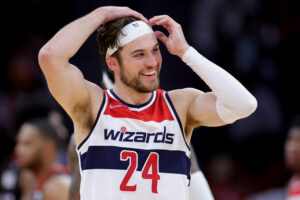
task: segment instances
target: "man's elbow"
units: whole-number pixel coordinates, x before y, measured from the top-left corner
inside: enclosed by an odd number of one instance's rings
[[[38,59],[39,65],[42,69],[43,68],[50,65],[53,61],[53,59],[54,59],[50,49],[46,46],[45,46],[41,48],[38,54]]]
[[[249,100],[248,105],[249,115],[253,113],[254,113],[257,108],[258,104],[257,100],[253,95]]]
[[[237,120],[248,117],[250,115],[257,109],[257,104],[258,104],[256,99],[254,96],[250,95],[247,99],[244,99],[237,102],[233,105],[229,106],[224,105],[221,101],[217,100],[216,105],[217,110],[218,114],[222,120],[228,124],[232,124],[233,123]]]
[[[41,48],[38,54],[38,60],[39,64],[42,69],[43,70],[51,67],[51,68],[64,65],[63,64],[63,63],[67,63],[69,59],[61,55],[60,54],[55,48],[52,48],[50,44],[47,44]]]
[[[254,113],[257,108],[258,104],[258,103],[255,97],[254,96],[250,96],[248,100],[244,102],[243,108],[240,110],[242,111],[241,114],[243,118],[246,117],[247,117],[253,113]]]

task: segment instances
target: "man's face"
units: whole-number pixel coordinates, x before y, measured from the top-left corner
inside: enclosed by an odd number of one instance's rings
[[[142,36],[123,46],[121,52],[120,50],[121,63],[119,63],[119,71],[115,73],[115,74],[124,85],[139,92],[146,93],[151,92],[159,87],[159,76],[161,65],[162,60],[160,52],[159,47],[155,34],[151,33]]]
[[[288,133],[288,137],[285,143],[285,160],[286,166],[290,169],[294,171],[300,171],[300,127],[294,127],[290,129]]]
[[[20,166],[21,167],[33,169],[37,167],[40,163],[41,161],[43,145],[40,137],[39,130],[36,126],[29,124],[24,124],[20,129],[17,136],[17,143],[15,149],[16,154],[17,158],[17,161]]]

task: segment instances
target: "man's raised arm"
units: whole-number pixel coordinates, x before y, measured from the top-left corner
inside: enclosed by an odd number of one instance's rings
[[[59,103],[66,111],[72,119],[76,121],[82,118],[81,113],[90,113],[91,104],[93,104],[91,96],[95,93],[100,93],[100,96],[103,95],[102,90],[84,79],[83,75],[79,69],[69,63],[69,59],[75,54],[90,35],[102,24],[115,19],[126,16],[133,16],[141,19],[147,21],[141,14],[126,7],[107,7],[102,7],[98,8],[86,15],[70,23],[57,32],[41,49],[38,57],[40,66],[46,78],[49,89],[52,94]]]
[[[217,126],[232,123],[237,120],[248,116],[256,110],[257,102],[254,96],[238,81],[226,71],[208,60],[198,53],[194,48],[190,47],[186,41],[180,25],[167,15],[162,15],[151,18],[149,22],[153,25],[162,25],[169,33],[168,37],[160,32],[156,32],[157,37],[164,43],[171,54],[179,56],[210,88],[213,92],[204,93],[198,90],[189,88],[170,92],[171,99],[175,101],[175,108],[177,107],[182,120],[187,129],[194,128],[201,125],[208,126]]]

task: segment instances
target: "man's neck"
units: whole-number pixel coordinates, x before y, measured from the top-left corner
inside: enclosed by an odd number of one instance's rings
[[[142,93],[135,90],[123,84],[115,84],[113,91],[124,101],[129,104],[135,105],[139,105],[147,102],[151,98],[152,92],[146,93]]]

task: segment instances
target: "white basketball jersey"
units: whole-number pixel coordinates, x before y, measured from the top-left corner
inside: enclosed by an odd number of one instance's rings
[[[190,149],[186,142],[181,122],[167,93],[167,92],[158,89],[152,93],[152,97],[147,103],[140,105],[134,105],[128,104],[122,100],[111,90],[105,91],[102,105],[101,106],[94,126],[91,132],[83,142],[78,147],[78,151],[81,170],[81,184],[80,191],[81,199],[88,200],[188,200],[188,188],[190,177]]]

